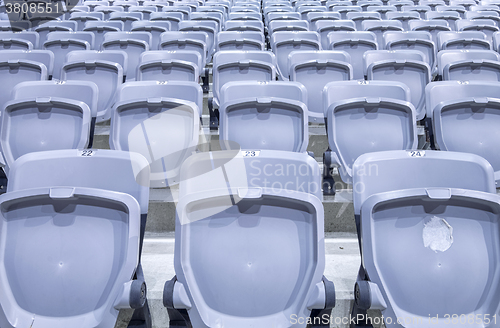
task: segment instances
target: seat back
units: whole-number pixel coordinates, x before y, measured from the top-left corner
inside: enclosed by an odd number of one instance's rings
[[[91,47],[89,43],[80,39],[72,38],[70,37],[62,39],[51,39],[50,34],[60,32],[52,32],[47,35],[47,41],[44,43],[43,48],[45,50],[50,50],[54,55],[54,63],[52,75],[54,79],[58,80],[61,79],[61,74],[62,68],[65,58],[68,53],[72,51],[83,50],[90,50]]]
[[[109,20],[112,21],[120,21],[124,23],[124,27],[123,31],[125,31],[130,32],[131,28],[133,22],[143,20],[143,14],[140,12],[111,12],[109,15]]]
[[[137,201],[130,195],[110,191],[88,188],[47,187],[10,192],[1,196],[0,202],[5,210],[1,215],[1,232],[11,232],[0,248],[2,267],[6,268],[0,279],[3,288],[0,292],[0,304],[5,316],[0,315],[1,327],[11,327],[20,324],[27,327],[37,321],[37,325],[55,327],[75,327],[86,321],[95,326],[113,326],[117,319],[119,309],[124,308],[129,301],[128,294],[124,298],[124,288],[130,288],[131,279],[138,265],[140,213]],[[36,265],[37,270],[28,269],[32,265]],[[63,285],[62,281],[72,281]]]
[[[316,30],[320,35],[322,49],[326,50],[329,49],[328,36],[329,33],[339,31],[352,32],[356,31],[356,27],[354,21],[350,20],[339,20],[335,21],[320,21],[316,22]]]
[[[217,34],[216,43],[216,51],[237,50],[249,51],[250,50],[264,50],[264,44],[265,42],[263,33],[254,31],[222,31]]]
[[[93,33],[89,32],[77,31],[78,32],[68,31],[56,31],[47,34],[47,41],[57,40],[61,40],[71,39],[80,40],[86,42],[90,45],[90,49],[88,50],[93,50],[94,48],[95,41],[95,37]]]
[[[174,12],[158,12],[154,13],[150,13],[150,20],[153,21],[167,21],[170,23],[171,27],[170,31],[178,31],[178,26],[179,22],[183,20],[183,15],[182,13]]]
[[[383,37],[384,34],[389,31],[398,31],[403,32],[403,26],[401,22],[396,20],[364,20],[361,25],[363,31],[369,31],[373,32],[377,36],[378,48],[381,49],[385,49],[385,45]]]
[[[371,64],[367,63],[367,80],[385,80],[402,82],[408,85],[411,91],[411,102],[415,108],[417,121],[423,119],[426,113],[425,108],[425,87],[431,80],[431,70],[428,64],[423,61],[424,57],[422,53],[418,51],[406,50],[398,50],[394,51],[379,51],[375,59]],[[421,60],[411,59],[407,58],[413,51],[413,56],[420,56]]]
[[[306,305],[314,302],[313,290],[320,281],[324,268],[323,220],[321,201],[307,187],[297,190],[296,177],[301,184],[313,186],[320,182],[317,162],[305,154],[262,150],[257,157],[245,157],[245,152],[229,151],[194,154],[184,163],[181,174],[180,197],[176,220],[175,264],[177,279],[175,289],[182,287],[192,302],[189,316],[193,326],[211,326],[219,324],[230,327],[264,327],[269,321],[285,327],[290,325],[290,318],[285,313],[303,313],[307,317],[310,311]],[[278,169],[282,166],[289,169],[290,174],[302,167],[304,177],[274,175],[267,180],[272,183],[265,187],[263,166]],[[266,291],[269,287],[276,291],[271,298]],[[291,274],[277,274],[284,268]],[[283,258],[282,253],[285,249],[290,256]],[[206,251],[217,256],[202,255]],[[236,263],[244,263],[245,269]],[[275,185],[274,191],[270,189],[270,185]],[[255,283],[263,288],[255,288]],[[228,284],[235,287],[227,288]]]
[[[328,34],[328,39],[329,49],[348,52],[351,57],[351,64],[353,67],[353,79],[364,79],[363,66],[363,55],[365,51],[378,49],[378,44],[376,35],[372,32],[366,31],[360,32],[337,32]]]
[[[410,30],[415,31],[426,31],[431,33],[433,42],[437,45],[437,34],[443,31],[452,31],[448,24],[447,20],[437,19],[433,19],[431,20],[413,20],[409,22]]]
[[[35,98],[40,97],[50,97],[65,98],[80,101],[88,105],[91,113],[91,124],[89,134],[89,143],[88,147],[91,148],[93,140],[94,130],[96,119],[99,90],[95,83],[87,81],[66,81],[62,83],[54,81],[29,81],[17,84],[12,91],[12,99],[18,100]]]
[[[492,38],[494,33],[499,31],[499,29],[493,20],[487,19],[477,19],[471,20],[467,19],[463,19],[456,22],[458,32],[459,31],[480,31],[486,34],[487,39],[491,44]]]
[[[142,53],[139,63],[137,75],[137,81],[144,81],[148,80],[159,81],[187,81],[196,82],[199,80],[200,72],[200,67],[204,66],[201,56],[197,51],[185,51],[181,50],[173,51],[166,51],[160,50],[158,51],[149,51]]]
[[[324,123],[323,99],[322,94],[326,84],[333,81],[344,81],[352,79],[352,73],[353,69],[350,63],[350,57],[348,53],[341,51],[321,50],[323,51],[295,51],[291,52],[288,58],[288,63],[290,74],[290,80],[302,83],[306,87],[308,95],[308,100],[307,104],[309,116],[309,121],[313,122]]]
[[[211,58],[215,50],[215,39],[220,27],[216,21],[210,21],[183,21],[179,23],[179,31],[184,31],[205,32],[208,36],[206,44],[207,45],[208,57],[206,58]]]
[[[99,122],[105,121],[110,119],[110,109],[114,102],[116,91],[123,82],[124,73],[127,69],[127,54],[123,51],[114,51],[110,50],[101,52],[97,51],[77,51],[71,52],[67,55],[66,62],[62,70],[62,80],[65,81],[69,80],[88,81],[95,83],[97,85],[99,92],[97,107],[96,121]]]
[[[171,31],[171,23],[168,21],[154,21],[156,22],[148,21],[136,21],[132,23],[131,30],[133,32],[148,32],[151,34],[152,38],[150,49],[153,50],[159,50],[160,36],[163,32]]]
[[[258,31],[263,32],[264,30],[264,26],[262,22],[261,21],[235,20],[230,20],[225,23],[225,27],[224,27],[226,31]]]
[[[221,149],[231,149],[235,147],[247,150],[263,149],[305,152],[308,145],[308,126],[307,93],[303,85],[296,82],[271,82],[246,81],[242,82],[229,82],[222,87],[220,95],[220,123],[219,132]]]
[[[13,100],[6,103],[1,117],[1,129],[0,144],[6,167],[6,173],[15,160],[26,153],[38,151],[61,149],[68,149],[87,148],[89,141],[89,137],[91,122],[91,113],[89,107],[83,102],[71,99],[45,96],[46,97],[35,97]]]
[[[77,31],[78,26],[77,22],[73,21],[63,21],[51,20],[53,21],[48,21],[34,28],[34,31],[38,32],[39,38],[39,48],[42,47],[47,38],[47,34],[51,32],[58,31]]]
[[[162,83],[150,81],[128,82],[120,88],[111,114],[110,147],[112,149],[141,153],[150,163],[151,174],[150,179],[152,187],[166,187],[179,183],[179,169],[184,160],[195,151],[198,143],[201,108],[202,91],[200,85],[194,82],[174,82]]]
[[[497,231],[499,197],[491,193],[491,169],[483,159],[467,154],[448,155],[425,151],[425,153],[384,153],[370,154],[359,160],[362,164],[358,182],[364,181],[367,172],[361,172],[368,166],[380,167],[376,178],[369,176],[365,184],[369,193],[376,192],[361,204],[361,230],[363,263],[370,280],[370,288],[377,290],[384,318],[411,317],[413,322],[422,322],[429,319],[428,311],[434,311],[433,318],[443,317],[452,308],[466,316],[471,313],[488,314],[498,307],[499,300],[496,296],[498,279],[497,256],[492,256],[498,242],[497,234],[490,235],[484,231]],[[449,297],[457,284],[469,296],[466,301]],[[442,267],[461,274],[443,280]],[[394,278],[404,274],[412,283],[399,281]],[[470,172],[470,179],[463,179],[463,168]],[[488,268],[481,276],[476,271],[478,267]],[[404,184],[397,180],[400,173],[405,175]],[[411,167],[414,177],[408,179]],[[478,244],[482,246],[470,252]]]
[[[305,20],[274,20],[269,23],[269,34],[271,34],[278,31],[309,31],[309,23]]]
[[[316,23],[316,22],[325,20],[328,21],[333,21],[340,20],[342,16],[338,13],[332,12],[327,12],[329,11],[325,12],[311,12],[307,14],[307,19],[308,21],[310,26],[310,30],[314,31],[317,30]]]
[[[287,32],[284,31],[280,32],[275,32],[271,37],[271,48],[277,58],[278,73],[281,80],[289,81],[288,62],[288,56],[292,51],[303,50],[319,50],[321,49],[319,33],[315,32],[306,32],[302,31],[292,32]]]
[[[433,69],[435,66],[435,62],[436,46],[432,40],[432,36],[429,32],[423,31],[395,32],[389,32],[384,33],[384,49],[391,50],[416,50],[422,52],[424,55],[424,61]],[[449,32],[440,32],[444,34]]]
[[[396,12],[387,12],[386,14],[386,18],[390,20],[397,20],[401,22],[403,27],[404,31],[410,31],[409,22],[413,20],[419,20],[420,16],[418,12],[413,12],[409,11],[405,12],[398,11]],[[395,6],[398,7],[397,3]]]
[[[368,12],[365,11],[361,12],[351,12],[347,13],[346,18],[346,19],[353,20],[356,24],[356,28],[359,32],[363,30],[362,24],[364,21],[371,20],[381,20],[381,14],[377,12]]]
[[[234,81],[274,81],[276,76],[276,57],[272,52],[266,51],[225,51],[214,54],[213,65],[213,89],[214,101],[217,105],[220,104],[220,92],[222,88],[226,83]]]
[[[149,50],[152,42],[152,37],[150,33],[146,32],[110,32],[105,34],[102,46],[103,50],[119,50],[126,51],[128,62],[127,64],[128,68],[126,75],[126,81],[134,81],[136,77],[136,73],[139,62],[140,55],[144,52]]]
[[[90,32],[94,34],[94,50],[102,50],[102,44],[104,40],[104,35],[109,32],[118,32],[123,31],[124,27],[124,23],[120,21],[89,21],[85,23],[83,31]]]
[[[438,64],[439,74],[446,80],[483,80],[500,81],[500,55],[496,52],[489,50],[443,50],[438,53]]]
[[[25,41],[19,50],[24,50],[39,49],[39,37],[37,32],[24,31],[22,32],[0,31],[0,45],[5,49],[17,50],[16,44],[19,43],[14,41],[19,40]],[[31,43],[31,49],[29,46]]]
[[[486,34],[480,31],[453,31],[451,32],[440,32],[437,37],[438,43],[437,45],[439,50],[469,49],[482,50],[489,50],[492,48],[486,37]]]
[[[197,32],[193,31],[185,32],[171,31],[169,32],[165,32],[160,35],[160,42],[159,46],[160,50],[167,50],[171,51],[182,50],[197,51],[202,57],[203,62],[206,63],[209,61],[207,44],[208,40],[208,34],[204,32]]]

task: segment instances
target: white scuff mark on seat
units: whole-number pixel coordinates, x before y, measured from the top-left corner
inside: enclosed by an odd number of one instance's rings
[[[453,242],[453,229],[449,223],[445,219],[434,216],[428,221],[424,224],[423,233],[423,238],[424,246],[429,248],[437,253],[438,251],[443,252],[449,249]]]

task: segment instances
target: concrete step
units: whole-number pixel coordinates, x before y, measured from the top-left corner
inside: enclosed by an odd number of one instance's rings
[[[357,238],[355,234],[345,233],[326,234],[325,243],[326,265],[324,275],[335,284],[336,294],[336,305],[333,311],[330,327],[347,328],[348,326],[341,321],[347,322],[352,305],[354,285],[360,264],[360,258]],[[142,264],[148,289],[148,300],[152,314],[153,328],[168,328],[168,316],[162,302],[164,283],[172,278],[175,274],[173,265],[174,249],[174,238],[173,233],[147,233],[144,243],[142,258]],[[131,310],[120,311],[119,319],[115,328],[126,328],[132,312]],[[380,316],[380,312],[374,311],[369,314],[374,317]]]

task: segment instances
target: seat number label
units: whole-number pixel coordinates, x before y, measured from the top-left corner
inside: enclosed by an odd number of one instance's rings
[[[421,150],[416,150],[418,151],[409,151],[407,152],[410,157],[424,157],[425,155],[425,151]]]
[[[79,156],[84,157],[90,157],[94,155],[95,154],[95,150],[83,150],[79,151]]]
[[[243,157],[256,157],[260,155],[260,151],[242,151],[243,155]]]

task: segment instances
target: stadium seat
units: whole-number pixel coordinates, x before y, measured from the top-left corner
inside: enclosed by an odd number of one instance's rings
[[[124,23],[120,21],[89,21],[85,23],[84,32],[90,32],[94,34],[94,50],[102,50],[102,44],[104,40],[104,35],[109,32],[118,32],[123,31],[124,27]]]
[[[328,33],[340,31],[345,32],[352,32],[356,31],[356,27],[355,23],[351,20],[337,20],[335,21],[319,21],[315,24],[316,26],[316,30],[320,35],[322,49],[326,50],[329,49],[328,37]]]
[[[381,20],[381,14],[377,12],[367,12],[363,11],[365,12],[353,12],[347,13],[346,18],[347,20],[351,20],[355,22],[356,26],[356,30],[361,31],[363,31],[362,23],[366,21],[375,20]]]
[[[280,31],[309,31],[309,25],[308,21],[304,20],[272,20],[268,25],[268,32],[270,35],[275,32]]]
[[[306,152],[308,144],[308,111],[306,106],[307,100],[307,92],[304,86],[297,82],[291,82],[275,81],[263,83],[258,81],[243,81],[225,83],[220,92],[220,115],[219,138],[220,145],[222,150],[234,149],[235,145],[239,145],[238,148],[249,150],[262,149],[301,152]]]
[[[98,86],[99,94],[98,99],[96,121],[101,122],[106,121],[110,119],[110,109],[114,102],[116,91],[123,82],[124,78],[124,72],[128,71],[127,62],[127,54],[123,51],[105,51],[101,52],[95,51],[73,51],[67,55],[65,64],[62,69],[62,81],[70,80],[87,81],[93,82]]]
[[[217,34],[216,39],[216,51],[237,50],[245,51],[256,50],[264,50],[264,34],[260,32],[248,31],[241,32],[237,31],[222,31]]]
[[[424,55],[424,61],[429,64],[430,68],[434,70],[435,64],[435,59],[436,47],[429,32],[421,31],[410,31],[408,32],[386,32],[383,37],[385,42],[385,45],[383,49],[392,50],[416,50],[422,52]],[[445,34],[450,32],[441,32]]]
[[[277,58],[277,66],[279,78],[282,80],[289,81],[288,62],[288,56],[292,51],[303,50],[319,50],[321,49],[319,33],[315,32],[287,32],[284,31],[280,32],[275,32],[271,37],[271,47],[273,52]]]
[[[325,86],[328,82],[351,80],[353,75],[353,69],[350,63],[350,57],[348,53],[341,51],[322,50],[322,51],[292,51],[288,57],[290,77],[290,81],[294,81],[299,82],[304,85],[307,91],[307,104],[310,122],[323,123],[325,118],[324,114],[322,93]]]
[[[352,184],[352,171],[354,162],[361,154],[386,150],[417,149],[416,112],[412,104],[408,101],[410,96],[410,89],[402,83],[386,81],[346,81],[344,82],[332,82],[326,85],[323,92],[328,141],[331,151],[327,151],[324,156],[325,170],[329,171],[331,165],[338,166],[341,179],[346,183]],[[329,188],[333,188],[334,184],[330,184]]]
[[[437,34],[443,31],[451,31],[451,29],[448,25],[448,22],[445,20],[440,20],[434,19],[436,20],[413,20],[409,22],[409,26],[411,31],[424,31],[429,32],[432,36],[432,41],[437,45]]]
[[[488,42],[492,43],[492,37],[494,33],[499,31],[499,29],[493,20],[489,19],[477,19],[473,20],[464,19],[457,21],[457,31],[480,31],[486,34]]]
[[[317,30],[316,26],[316,22],[324,20],[329,21],[333,21],[340,20],[341,15],[339,13],[329,12],[312,12],[307,14],[307,22],[308,20],[310,26],[310,30],[313,31]]]
[[[485,33],[478,31],[459,31],[445,32],[446,31],[438,33],[437,38],[438,43],[437,46],[439,51],[443,50],[464,49],[491,50],[491,44],[487,39]]]
[[[150,16],[150,20],[153,21],[165,21],[169,22],[171,27],[169,31],[178,31],[178,24],[183,20],[183,16],[182,13],[172,12],[158,12],[156,13],[152,13]]]
[[[351,57],[351,64],[353,68],[353,79],[364,79],[363,68],[363,54],[369,50],[378,50],[378,45],[376,35],[372,32],[365,31],[357,32],[341,32],[329,33],[328,36],[329,50],[346,51]]]
[[[385,44],[383,36],[386,32],[396,31],[403,32],[402,22],[395,20],[367,20],[362,22],[362,29],[360,30],[373,32],[377,37],[378,49],[385,49]]]
[[[437,61],[439,72],[443,79],[444,80],[469,80],[500,81],[500,55],[496,52],[489,50],[443,50],[438,53]]]
[[[233,151],[202,153],[191,156],[182,167],[179,203],[177,207],[174,265],[176,276],[165,284],[163,301],[170,314],[175,310],[188,311],[186,326],[209,327],[220,325],[227,327],[292,327],[294,318],[288,313],[296,313],[302,322],[329,315],[334,304],[334,285],[322,277],[324,269],[323,211],[320,192],[319,167],[313,159],[305,154],[264,150],[258,151],[258,157],[252,157],[252,151],[241,152]],[[272,167],[301,168],[304,173],[296,176],[265,176],[263,166]],[[296,183],[311,187],[300,189]],[[170,326],[180,323],[171,321]],[[269,294],[269,290],[277,291]]]
[[[94,21],[98,20],[100,21],[104,20],[104,13],[94,12],[72,12],[68,20],[77,22],[77,31],[82,31],[86,22],[89,21]]]
[[[41,48],[47,38],[47,34],[56,31],[77,31],[77,22],[73,21],[48,21],[34,28],[34,31],[38,33],[39,37],[39,48]]]
[[[228,31],[253,31],[264,32],[264,24],[260,21],[234,20],[230,20],[225,22],[225,30]]]
[[[418,12],[413,12],[409,11],[405,12],[398,11],[396,12],[387,12],[386,17],[390,20],[397,20],[401,22],[403,27],[404,31],[410,31],[409,22],[413,20],[420,20],[420,16]]]
[[[194,51],[179,50],[175,51],[166,51],[161,50],[157,51],[148,51],[141,54],[139,61],[137,76],[137,81],[185,81],[198,82],[200,75],[200,67],[204,67],[204,63],[201,56],[198,52]]]
[[[410,50],[381,51],[370,51],[365,54],[364,59],[367,75],[367,80],[377,80],[396,81],[404,83],[408,85],[411,91],[411,100],[416,112],[416,119],[420,120],[424,118],[426,113],[425,108],[425,87],[431,80],[431,70],[429,66],[425,61],[424,55],[420,51]]]
[[[208,21],[183,21],[179,23],[179,31],[184,32],[189,32],[187,31],[196,32],[203,32],[207,34],[208,38],[206,44],[208,53],[207,60],[212,58],[212,56],[215,50],[215,39],[220,27],[215,21],[206,20]]]
[[[169,32],[165,32],[160,35],[160,50],[165,50],[172,51],[183,50],[196,51],[202,56],[202,60],[205,64],[209,60],[207,56],[208,52],[207,44],[208,40],[208,35],[204,32],[196,32],[192,31],[186,32],[171,31]]]
[[[151,45],[150,50],[158,50],[160,42],[160,35],[164,32],[170,31],[171,24],[167,21],[146,21],[138,21],[132,22],[131,32],[147,32],[151,33],[152,37]]]
[[[141,153],[149,161],[151,170],[150,187],[157,188],[171,186],[179,183],[179,169],[184,160],[195,151],[198,144],[202,98],[202,90],[198,83],[192,82],[174,82],[164,83],[153,81],[142,81],[123,84],[117,93],[116,102],[112,108],[109,143],[111,149]]]
[[[127,32],[131,31],[132,25],[132,23],[138,21],[143,20],[143,14],[140,12],[111,12],[109,16],[109,20],[112,21],[120,21],[124,23],[124,27],[123,31]]]
[[[149,51],[152,41],[152,37],[150,33],[146,32],[109,32],[104,35],[102,47],[104,51],[113,50],[117,50],[126,51],[128,59],[127,65],[128,69],[126,73],[126,80],[131,81],[135,80],[137,68],[138,67],[140,55],[145,51]]]
[[[18,83],[13,89],[11,99],[16,100],[28,99],[40,97],[48,97],[65,98],[80,101],[88,105],[91,113],[91,123],[89,133],[89,141],[88,148],[92,148],[95,125],[98,107],[97,108],[99,92],[97,85],[95,83],[87,81],[64,81],[63,83],[54,81],[30,81]]]
[[[483,232],[496,230],[499,199],[495,192],[491,167],[484,159],[471,154],[428,151],[393,151],[367,154],[359,157],[354,166],[354,183],[363,187],[353,193],[355,213],[360,223],[359,235],[362,242],[360,246],[364,268],[355,286],[355,308],[351,316],[363,315],[368,308],[381,310],[385,321],[397,322],[398,318],[410,318],[417,324],[430,321],[429,312],[432,318],[444,318],[446,313],[452,309],[465,316],[472,313],[480,315],[494,313],[498,305],[498,299],[492,295],[497,293],[497,258],[493,255],[497,242],[496,238]],[[461,285],[461,291],[470,296],[464,299],[452,295],[457,285]],[[468,179],[463,179],[463,172],[468,172]],[[449,274],[449,272],[460,272],[461,274]],[[396,277],[406,277],[399,281]],[[365,171],[372,168],[371,174]],[[404,244],[404,252],[400,251]]]

